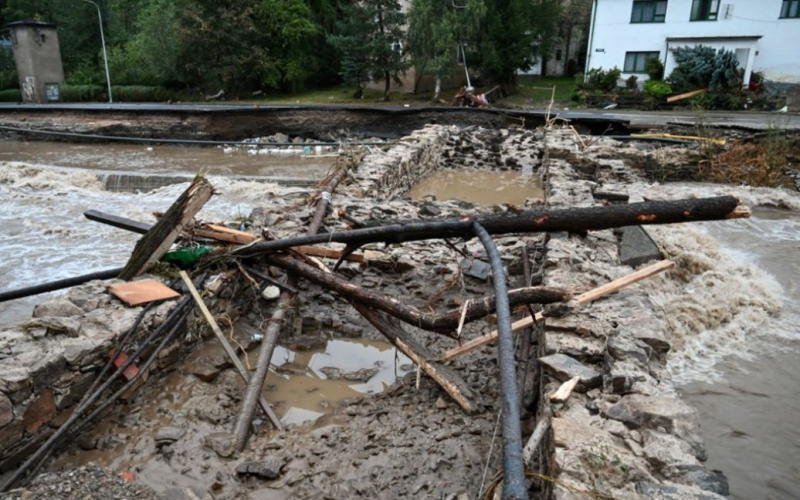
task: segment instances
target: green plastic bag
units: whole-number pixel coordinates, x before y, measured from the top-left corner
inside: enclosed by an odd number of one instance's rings
[[[208,246],[200,246],[196,247],[187,247],[166,253],[160,260],[163,262],[174,265],[181,269],[186,269],[192,266],[199,261],[201,257],[212,251],[212,248]]]

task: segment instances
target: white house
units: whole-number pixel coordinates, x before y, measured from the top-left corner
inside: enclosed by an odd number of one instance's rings
[[[610,69],[616,66],[623,70],[623,79],[636,74],[641,81],[647,79],[644,65],[647,57],[658,57],[665,64],[665,74],[669,75],[675,64],[670,49],[679,46],[692,46],[701,45],[734,50],[745,73],[745,84],[749,83],[753,71],[762,72],[769,81],[800,84],[800,0],[594,0],[586,70],[597,68]]]

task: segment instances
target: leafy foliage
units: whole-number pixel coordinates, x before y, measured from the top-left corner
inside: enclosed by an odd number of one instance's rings
[[[587,74],[586,82],[580,85],[584,90],[593,91],[612,92],[617,89],[619,80],[622,72],[617,66],[609,70],[604,70],[600,68],[591,69]]]
[[[399,77],[409,66],[403,47],[405,17],[397,0],[364,0],[347,8],[343,20],[339,25],[341,34],[330,36],[329,41],[339,52],[342,60],[341,73],[345,82],[360,87],[368,81],[378,81],[383,79],[385,83],[384,99],[388,99],[392,79],[399,83]]]
[[[659,58],[650,57],[645,60],[645,70],[651,80],[659,81],[663,79],[665,69],[663,64]]]
[[[654,98],[658,100],[662,100],[671,94],[672,94],[672,89],[668,82],[659,81],[651,79],[645,82],[643,90],[645,94]]]

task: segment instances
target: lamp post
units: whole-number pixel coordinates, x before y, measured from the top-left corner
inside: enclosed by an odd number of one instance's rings
[[[113,103],[110,76],[107,56],[104,35],[103,27],[102,16],[100,8],[98,4],[91,0],[82,0],[88,3],[92,4],[96,7],[99,19],[101,39],[103,51],[107,83],[109,103]]]

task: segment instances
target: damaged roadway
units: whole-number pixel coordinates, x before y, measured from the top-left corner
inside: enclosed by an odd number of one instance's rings
[[[245,385],[214,349],[201,317],[193,315],[185,339],[158,363],[162,370],[125,405],[118,405],[100,424],[47,465],[50,470],[27,489],[14,492],[20,499],[47,492],[54,474],[70,485],[71,467],[98,460],[114,474],[125,471],[166,498],[474,498],[499,468],[498,446],[491,447],[500,397],[495,347],[482,349],[450,362],[473,390],[480,411],[468,417],[433,381],[423,376],[418,390],[413,369],[381,394],[339,401],[316,422],[276,432],[263,423],[243,454],[233,455],[228,437]],[[532,492],[546,498],[571,498],[572,492],[591,492],[616,498],[717,498],[728,493],[724,476],[701,466],[706,457],[696,411],[680,401],[666,369],[667,324],[641,284],[561,318],[548,319],[538,341],[519,359],[542,358],[541,370],[531,369],[522,394],[524,436],[549,406],[548,395],[574,373],[586,377],[563,406],[555,407],[552,428],[536,459],[540,471],[559,482],[535,481]],[[529,199],[527,206],[573,207],[599,205],[591,193],[606,184],[615,187],[640,180],[640,174],[620,160],[607,159],[613,155],[668,155],[681,162],[682,149],[640,149],[602,138],[582,152],[572,131],[466,130],[432,125],[411,135],[389,150],[367,154],[351,182],[337,190],[333,203],[352,220],[375,224],[400,219],[426,218],[434,206],[437,217],[462,217],[478,213],[501,213],[519,208],[501,204],[483,207],[456,200],[411,201],[402,197],[421,177],[443,168],[526,169],[545,178],[547,200]],[[408,264],[405,272],[346,262],[340,272],[354,283],[398,297],[421,309],[434,294],[439,300],[428,304],[438,312],[459,308],[466,298],[491,295],[491,283],[471,275],[457,280],[463,257],[441,241],[426,241],[367,249]],[[582,292],[634,271],[619,261],[619,242],[612,229],[584,234],[505,236],[496,238],[513,286],[521,277],[520,248],[525,245],[532,258],[533,283]],[[97,323],[98,315],[113,317],[117,333],[132,322],[136,312],[109,298],[100,284],[91,283],[70,291],[59,307],[42,305],[39,314],[43,322],[25,331],[10,329],[0,332],[6,354],[0,362],[0,373],[19,363],[14,345],[44,343],[55,353],[66,344],[89,337],[98,342],[52,373],[57,392],[68,389],[95,360],[82,358],[102,348],[109,335]],[[297,348],[300,338],[382,338],[348,305],[321,287],[300,281],[301,304],[283,340]],[[267,227],[275,238],[297,235],[311,216],[307,189],[266,187],[264,206],[249,216],[255,230]],[[215,311],[231,316],[237,341],[251,350],[258,346],[249,332],[262,328],[271,304],[246,293],[246,281],[237,291],[214,299]],[[11,425],[23,425],[31,393],[48,384],[35,377],[12,393]],[[455,344],[446,337],[414,331],[411,335],[430,349],[441,353]],[[464,327],[464,338],[474,338],[493,329],[492,323],[476,322]],[[477,240],[456,245],[474,260],[487,260]],[[345,229],[347,220],[333,215],[326,224],[329,230]],[[201,362],[190,353],[213,349]],[[57,428],[56,412],[44,424]]]

